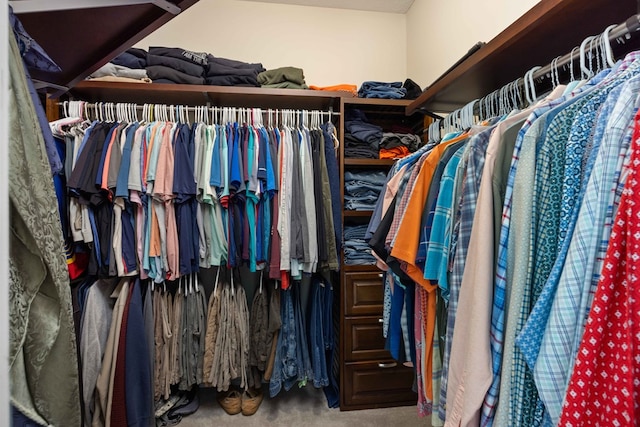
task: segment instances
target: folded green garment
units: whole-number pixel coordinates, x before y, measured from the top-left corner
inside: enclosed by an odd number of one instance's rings
[[[259,83],[263,86],[268,85],[287,82],[295,83],[299,85],[305,85],[303,70],[295,67],[282,67],[275,69],[269,70],[259,73],[257,78]]]
[[[276,88],[295,89],[308,89],[308,87],[305,83],[301,85],[296,83],[290,82],[280,82],[282,83],[278,83],[262,85],[261,87],[268,88]]]

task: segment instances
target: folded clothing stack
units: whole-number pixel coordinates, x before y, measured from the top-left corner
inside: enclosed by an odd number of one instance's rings
[[[405,157],[411,153],[416,151],[420,148],[421,142],[420,137],[414,134],[406,133],[384,132],[380,144],[379,158],[384,159],[397,159]]]
[[[384,172],[380,171],[359,171],[357,172],[347,171],[344,176],[345,182],[345,209],[360,211],[373,210],[386,181],[386,176]]]
[[[107,81],[134,82],[150,83],[151,81],[148,77],[146,70],[144,68],[140,69],[130,68],[126,66],[118,65],[112,62],[106,64],[91,74],[89,78],[94,80]]]
[[[304,89],[309,89],[305,82],[303,70],[299,68],[288,66],[261,72],[257,77],[261,87],[272,88]]]
[[[367,121],[366,115],[360,110],[355,109],[353,110],[347,110],[345,118],[345,157],[350,158],[378,158],[379,154],[380,144],[383,134],[382,128]]]
[[[208,64],[206,68],[206,82],[208,85],[231,86],[238,86],[259,87],[258,79],[258,75],[265,70],[261,63],[247,63],[240,61],[208,55]]]
[[[422,91],[419,85],[410,79],[406,79],[404,83],[400,82],[390,82],[368,81],[364,82],[358,92],[358,96],[362,98],[410,99],[415,99],[419,97]]]
[[[347,265],[374,265],[376,262],[376,258],[372,255],[371,250],[365,240],[365,235],[368,225],[351,226],[344,226],[344,263]]]
[[[361,86],[357,95],[362,98],[375,98],[396,99],[400,99],[404,98],[406,94],[406,90],[403,86],[402,82],[388,82],[390,83],[375,81],[365,81]]]
[[[203,76],[207,60],[206,53],[194,52],[179,48],[157,47],[150,47],[147,56],[147,64],[146,69],[149,77],[156,83],[194,84],[199,85],[206,84]]]

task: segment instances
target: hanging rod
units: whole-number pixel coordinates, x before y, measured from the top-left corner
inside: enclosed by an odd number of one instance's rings
[[[618,25],[611,30],[609,34],[609,42],[610,44],[618,39],[629,37],[640,29],[640,13],[631,17],[624,23]],[[544,76],[550,73],[552,69],[556,69],[568,64],[579,58],[580,54],[579,51],[574,54],[575,48],[571,52],[558,58],[558,60],[548,64],[533,73],[533,78],[536,79]],[[589,46],[588,51],[593,50]]]
[[[76,9],[96,8],[120,6],[127,6],[141,4],[152,4],[174,15],[178,15],[182,9],[166,0],[14,0],[8,2],[13,9],[14,13],[19,14],[56,11]]]

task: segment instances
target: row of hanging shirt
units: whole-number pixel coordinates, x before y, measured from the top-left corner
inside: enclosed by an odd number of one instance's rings
[[[558,86],[547,97],[522,110],[509,111],[503,101],[500,116],[451,135],[394,164],[369,226],[368,241],[386,273],[384,328],[393,357],[412,362],[417,374],[419,414],[428,415],[434,407],[433,425],[469,426],[602,425],[636,425],[640,419],[640,379],[637,286],[634,272],[638,262],[635,223],[638,217],[634,192],[637,186],[640,89],[640,53],[632,53],[610,68],[565,86]]]
[[[206,267],[225,265],[235,268],[245,262],[252,271],[267,269],[271,278],[283,280],[285,287],[290,277],[299,278],[303,272],[338,269],[339,227],[339,182],[336,153],[337,142],[336,129],[330,121],[322,123],[323,113],[316,111],[265,111],[267,126],[263,125],[263,112],[257,109],[213,108],[194,107],[196,123],[189,124],[185,107],[143,106],[143,120],[137,121],[136,106],[128,104],[96,104],[94,113],[100,120],[89,121],[81,117],[92,110],[87,103],[68,107],[73,116],[50,124],[55,133],[65,138],[67,151],[65,170],[69,194],[67,219],[72,240],[88,244],[90,248],[89,274],[103,277],[139,275],[159,283],[166,279],[173,280]]]

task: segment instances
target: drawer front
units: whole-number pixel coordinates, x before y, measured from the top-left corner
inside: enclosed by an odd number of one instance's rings
[[[385,344],[385,340],[383,336],[383,326],[381,317],[361,317],[359,318],[349,318],[345,319],[346,336],[345,341],[346,346],[345,351],[345,357],[346,361],[357,361],[387,359],[391,358],[390,353],[384,349]]]
[[[411,390],[414,379],[413,369],[405,367],[394,361],[389,359],[378,362],[347,364],[345,368],[346,377],[344,382],[345,390],[345,404],[355,406],[361,405],[373,407],[379,406],[392,406],[404,403],[409,404],[415,403],[418,395]]]
[[[345,312],[346,316],[365,315],[377,316],[382,314],[383,308],[383,299],[384,293],[382,279],[382,273],[378,271],[370,272],[349,272],[345,273],[345,292],[346,296],[345,301]]]

